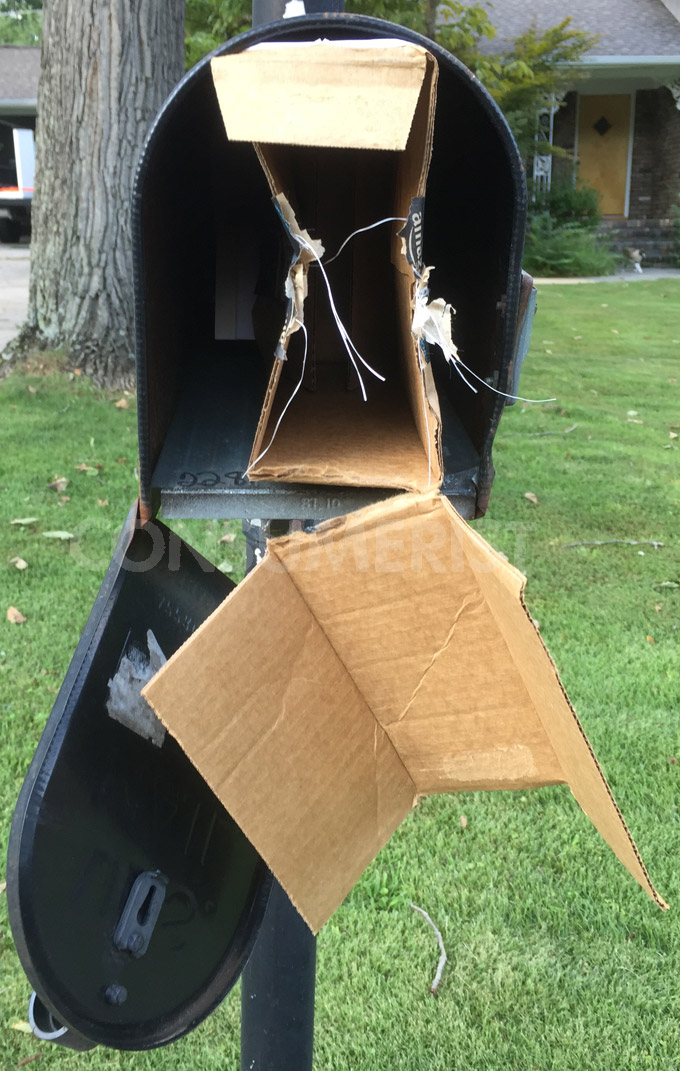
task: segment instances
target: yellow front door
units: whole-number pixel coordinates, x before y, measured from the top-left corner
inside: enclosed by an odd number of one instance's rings
[[[578,147],[578,174],[581,181],[595,188],[601,195],[600,210],[604,216],[624,216],[626,212],[626,196],[629,161],[629,148],[631,133],[631,96],[627,94],[609,95],[579,95]]]

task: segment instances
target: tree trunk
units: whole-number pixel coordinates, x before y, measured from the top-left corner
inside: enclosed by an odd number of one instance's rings
[[[130,206],[133,181],[139,154],[152,119],[170,90],[183,74],[185,0],[45,0],[38,110],[36,195],[34,199],[28,331],[40,345],[66,348],[74,364],[83,368],[98,384],[117,385],[133,380],[133,311]]]
[[[424,21],[424,34],[432,40],[436,40],[438,6],[439,6],[439,0],[425,0]]]

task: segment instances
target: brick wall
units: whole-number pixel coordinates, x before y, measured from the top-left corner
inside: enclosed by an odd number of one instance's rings
[[[629,217],[636,219],[664,219],[670,216],[672,207],[680,195],[680,114],[668,89],[660,88],[651,90],[639,90],[636,95]]]
[[[676,106],[672,95],[668,89],[664,88],[657,91],[659,95],[659,159],[655,191],[654,218],[666,218],[670,217],[673,206],[680,204],[680,111]]]
[[[566,96],[562,106],[555,115],[553,141],[555,145],[567,151],[570,155],[566,158],[553,157],[553,183],[572,185],[574,174],[574,161],[573,157],[576,139],[577,92],[569,92]]]
[[[654,218],[653,206],[655,198],[656,173],[658,162],[656,147],[658,137],[657,122],[658,90],[638,90],[635,100],[635,114],[629,209],[629,217],[635,219]]]

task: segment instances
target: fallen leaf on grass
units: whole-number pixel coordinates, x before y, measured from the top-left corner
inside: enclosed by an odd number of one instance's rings
[[[82,376],[82,369],[77,368],[73,370],[73,374],[78,377]]]
[[[525,498],[537,506],[539,504],[539,500],[536,495],[532,492],[526,492],[524,495]]]
[[[47,488],[59,492],[63,492],[69,484],[69,480],[63,476],[56,477],[52,482],[47,484]]]
[[[28,568],[28,563],[21,557],[16,556],[10,559],[10,564],[14,565],[17,570],[22,571]]]
[[[7,610],[7,619],[10,623],[17,624],[25,623],[27,619],[16,607],[10,606]]]
[[[655,640],[651,635],[647,635],[646,637],[646,641],[650,644],[655,644]]]
[[[668,760],[669,764],[674,765],[678,765],[678,761],[677,757],[670,757]]]
[[[221,562],[217,567],[218,570],[223,573],[231,573],[235,567],[231,563],[227,562]]]
[[[669,431],[669,438],[672,440],[678,439],[678,433],[673,431]]]
[[[43,536],[46,538],[65,541],[75,539],[75,535],[67,531],[57,530],[55,531],[43,532]]]
[[[642,423],[644,422],[640,419],[632,418],[628,417],[628,422],[640,425],[644,424]]]
[[[10,1028],[19,1032],[26,1034],[32,1034],[33,1032],[31,1027],[29,1023],[23,1020],[18,1020],[10,1023]]]
[[[9,524],[23,526],[33,525],[39,521],[39,517],[30,517],[26,518],[12,519]]]
[[[96,503],[97,507],[103,507],[111,505],[107,499],[98,499]]]
[[[126,398],[122,396],[118,401],[114,403],[115,408],[123,410],[128,408],[129,404]]]
[[[611,329],[611,333],[617,335],[619,334],[619,331],[616,329]]]
[[[465,815],[461,815],[460,820],[460,825],[462,829],[466,829],[468,824],[468,821],[466,816]]]
[[[120,464],[127,463],[128,458],[124,457],[119,457],[121,458],[116,459],[116,464]]]
[[[29,385],[27,388],[28,392],[34,395],[37,394],[37,388]]]
[[[0,894],[4,893],[6,889],[7,885],[6,881],[2,881],[1,883],[0,881]]]
[[[657,603],[654,605],[654,609],[657,613],[661,611],[662,607],[662,605],[658,603]]]
[[[233,533],[227,533],[221,537],[218,541],[221,544],[230,544],[234,542],[237,536]]]
[[[16,1064],[17,1068],[22,1068],[42,1058],[43,1053],[35,1053],[21,1060]]]

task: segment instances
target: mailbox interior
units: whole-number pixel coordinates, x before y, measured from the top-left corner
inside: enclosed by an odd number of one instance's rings
[[[191,71],[162,112],[150,136],[140,168],[134,202],[141,486],[143,499],[155,509],[162,500],[166,515],[319,517],[342,513],[388,494],[385,489],[314,487],[250,482],[244,478],[265,393],[271,358],[265,360],[255,340],[252,312],[257,299],[272,293],[272,276],[286,271],[290,258],[264,173],[251,143],[227,142],[208,63]],[[430,48],[440,64],[433,153],[425,196],[424,261],[435,266],[431,291],[446,298],[455,307],[454,337],[464,362],[501,391],[507,382],[516,325],[525,198],[521,167],[505,122],[480,86],[453,57],[410,32],[394,27],[389,31]],[[464,517],[483,513],[492,477],[491,444],[504,401],[481,386],[475,395],[436,351],[431,358],[442,416],[443,493],[452,497]],[[359,17],[342,16],[270,26],[230,42],[219,51],[240,50],[262,39],[312,40],[318,37],[385,37],[385,23]],[[375,248],[382,257],[387,236],[375,234]]]
[[[276,356],[250,462],[250,478],[404,488],[416,490],[440,484],[440,470],[437,446],[438,423],[426,397],[411,331],[413,273],[401,251],[398,233],[404,224],[395,221],[356,235],[350,246],[334,257],[346,238],[364,224],[408,213],[411,197],[421,191],[414,185],[410,193],[403,177],[405,153],[346,148],[264,145],[257,148],[274,191],[292,196],[297,221],[324,242],[329,262],[324,271],[312,260],[306,274],[308,293],[303,305],[304,325],[289,338],[284,361]],[[265,300],[256,296],[253,317],[263,359],[273,353],[284,319],[279,309],[272,317],[276,297],[284,292],[284,280],[276,279],[274,293]],[[347,329],[355,351],[345,349],[335,315]],[[282,225],[281,240],[290,251],[288,233]]]
[[[326,269],[335,307],[357,350],[385,380],[380,381],[355,358],[358,374],[349,357],[332,314],[325,283],[316,263],[308,271],[308,294],[304,304],[306,334],[300,329],[291,338],[270,412],[256,441],[253,460],[267,451],[251,471],[254,479],[285,477],[292,472],[302,483],[336,472],[337,483],[358,482],[372,486],[372,481],[397,488],[428,485],[428,447],[420,439],[415,421],[422,409],[422,398],[411,391],[405,365],[409,357],[415,364],[408,326],[410,308],[401,306],[396,271],[391,264],[392,235],[401,225],[392,223],[360,236]],[[325,148],[286,147],[287,187],[296,190],[296,218],[324,242],[331,256],[361,222],[396,214],[397,152]],[[271,329],[265,333],[271,345],[262,348],[263,357],[273,353]],[[305,361],[305,373],[301,389],[293,396]],[[406,346],[401,329],[403,313],[406,317]],[[280,328],[284,320],[280,313],[271,326]],[[362,379],[368,400],[362,398],[358,376]],[[278,292],[283,293],[283,282],[277,279]],[[283,408],[293,399],[282,420]],[[281,235],[288,250],[291,244]]]

